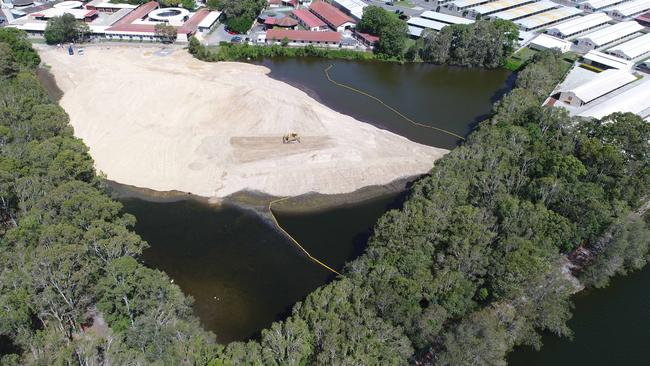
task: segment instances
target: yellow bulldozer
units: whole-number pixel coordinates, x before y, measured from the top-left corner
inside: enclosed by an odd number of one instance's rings
[[[290,133],[289,133],[283,136],[283,144],[294,143],[301,143],[300,138],[298,134],[294,132]]]

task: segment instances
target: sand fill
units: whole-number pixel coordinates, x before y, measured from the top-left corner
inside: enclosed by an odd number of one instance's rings
[[[87,47],[83,56],[69,56],[66,49],[40,46],[39,51],[44,63],[51,66],[51,70],[64,94],[59,104],[69,113],[76,135],[88,144],[97,169],[116,182],[163,191],[177,190],[208,197],[223,197],[241,190],[259,191],[280,196],[317,192],[326,194],[351,192],[365,186],[386,184],[398,178],[426,173],[446,150],[421,145],[336,112],[322,105],[297,88],[268,77],[268,68],[241,63],[205,63],[194,59],[185,51],[178,49],[166,56],[158,56],[155,49],[111,46]],[[282,135],[296,131],[301,137],[302,143],[282,144]]]

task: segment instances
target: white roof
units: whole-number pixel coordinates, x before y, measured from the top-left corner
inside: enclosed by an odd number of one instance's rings
[[[86,4],[97,8],[101,8],[122,9],[134,9],[138,7],[139,6],[125,3],[112,3],[108,0],[94,0]]]
[[[471,9],[472,11],[483,15],[487,15],[509,8],[533,2],[532,0],[496,0],[498,1],[491,2],[477,6]]]
[[[508,20],[514,20],[522,18],[530,15],[536,13],[555,8],[559,5],[549,0],[543,0],[534,3],[528,4],[492,14],[491,16],[501,19]]]
[[[363,16],[363,9],[368,5],[360,0],[334,0],[334,2],[343,8],[347,10],[350,14],[359,19]]]
[[[44,31],[46,27],[47,23],[47,22],[43,21],[41,22],[30,22],[19,24],[11,24],[6,27],[11,27],[26,31]]]
[[[581,6],[588,7],[592,9],[599,10],[606,7],[621,3],[628,0],[589,0],[582,3],[581,2]]]
[[[539,45],[541,47],[545,49],[550,49],[557,48],[564,52],[570,48],[572,42],[565,41],[561,39],[544,34],[540,34],[532,40],[531,44]]]
[[[598,30],[578,38],[580,40],[589,40],[598,47],[602,46],[640,31],[645,28],[635,21],[625,21]]]
[[[650,9],[650,0],[633,0],[635,1],[624,2],[618,5],[605,9],[609,13],[618,13],[624,17],[628,17],[642,12],[646,10]]]
[[[199,28],[206,28],[212,26],[222,14],[222,12],[218,11],[211,11],[198,25]]]
[[[625,57],[629,59],[633,59],[640,56],[650,52],[650,32],[639,37],[630,40],[621,44],[619,44],[607,50],[607,52],[623,57]],[[650,94],[648,97],[650,98]]]
[[[450,2],[449,1],[448,5],[452,5],[458,8],[462,8],[475,6],[478,5],[487,3],[492,0],[458,0]]]
[[[426,28],[433,29],[437,31],[439,31],[444,27],[448,25],[448,24],[421,18],[417,17],[412,17],[414,18],[410,18],[407,22],[408,25],[422,28]]]
[[[559,7],[559,8],[551,10],[528,17],[515,21],[515,23],[519,25],[525,29],[536,29],[574,16],[578,14],[582,13],[582,11],[576,8],[570,7]]]
[[[449,24],[470,24],[475,22],[472,20],[456,16],[432,11],[426,11],[419,15],[419,17],[431,20]]]
[[[572,19],[565,22],[554,25],[549,31],[555,34],[559,34],[564,37],[567,37],[584,31],[606,23],[612,20],[612,18],[605,14],[599,12]]]
[[[73,15],[77,19],[84,19],[89,12],[92,10],[82,9],[54,8],[49,8],[44,10],[35,12],[28,15],[29,16],[37,16],[45,18],[52,18],[57,16],[61,16],[67,13]]]
[[[68,9],[81,8],[84,4],[80,1],[70,0],[72,1],[64,1],[53,5],[54,8],[63,9]]]
[[[650,81],[645,81],[625,91],[586,110],[579,114],[581,116],[588,117],[601,118],[615,112],[629,112],[637,114],[649,108],[650,108]]]
[[[423,30],[423,28],[408,25],[408,31],[409,35],[416,37],[421,37],[421,34]]]
[[[621,87],[637,79],[630,72],[612,69],[608,69],[600,73],[595,77],[585,83],[573,88],[566,90],[559,90],[562,92],[571,92],[584,103],[587,103],[595,99]]]
[[[595,50],[592,50],[583,56],[584,59],[602,64],[612,68],[626,70],[630,70],[634,64],[633,62],[611,55],[606,54]]]

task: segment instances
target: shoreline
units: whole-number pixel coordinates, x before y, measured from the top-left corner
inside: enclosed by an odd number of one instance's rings
[[[292,196],[287,200],[273,204],[273,210],[285,214],[315,213],[338,208],[350,206],[394,194],[407,194],[410,186],[423,176],[419,175],[406,178],[400,178],[388,184],[363,187],[353,192],[337,194],[323,194],[312,192],[296,196]],[[104,184],[107,188],[110,195],[115,199],[133,198],[146,201],[163,203],[190,200],[198,202],[214,207],[218,207],[222,205],[231,205],[243,209],[252,210],[264,217],[268,216],[268,207],[270,202],[281,197],[267,195],[259,192],[241,191],[223,198],[205,197],[192,194],[187,192],[173,191],[158,191],[146,188],[132,186],[105,179]]]
[[[186,52],[176,49],[160,54],[161,47],[152,45],[135,48],[120,46],[99,45],[88,48],[84,56],[69,56],[63,51],[44,46],[37,47],[44,63],[42,79],[55,81],[56,89],[46,88],[53,99],[59,89],[64,92],[60,105],[69,113],[76,135],[89,145],[97,169],[111,180],[135,187],[145,187],[157,192],[186,192],[218,202],[231,196],[241,196],[238,192],[261,192],[260,196],[300,196],[314,192],[327,196],[354,193],[366,187],[389,185],[427,173],[447,150],[419,144],[367,122],[340,113],[319,102],[313,93],[271,77],[269,67],[244,63],[208,63],[196,60]],[[301,144],[280,144],[280,136],[285,130],[298,132],[303,139]],[[151,89],[170,89],[171,96],[155,94]],[[172,103],[176,104],[170,114],[165,111]],[[223,87],[216,92],[214,85]],[[348,202],[347,197],[336,201]],[[322,202],[311,207],[324,206]]]

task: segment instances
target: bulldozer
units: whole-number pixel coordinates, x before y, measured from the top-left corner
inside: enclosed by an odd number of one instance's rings
[[[285,135],[284,135],[282,140],[283,144],[294,143],[301,143],[300,138],[298,134],[294,132],[292,132]]]

